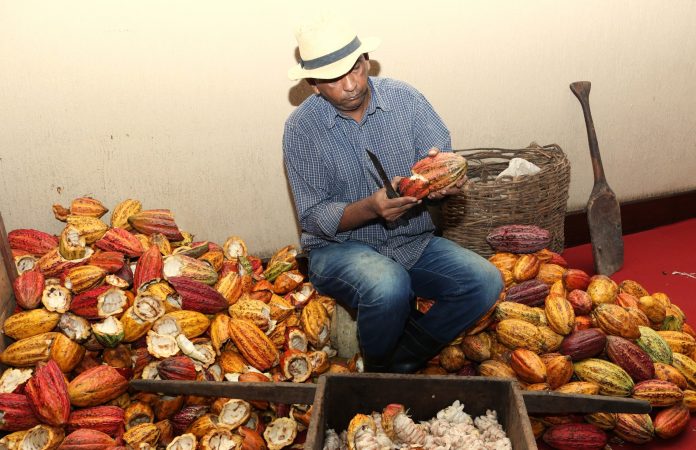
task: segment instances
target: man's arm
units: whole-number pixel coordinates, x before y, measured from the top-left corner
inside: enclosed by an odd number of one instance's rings
[[[393,221],[420,202],[413,197],[387,198],[385,190],[381,189],[367,197],[352,203],[335,201],[337,194],[332,188],[330,175],[315,144],[300,131],[286,125],[283,142],[285,164],[298,216],[302,229],[313,234],[338,241],[346,240],[350,231],[378,218],[383,218],[388,221]]]

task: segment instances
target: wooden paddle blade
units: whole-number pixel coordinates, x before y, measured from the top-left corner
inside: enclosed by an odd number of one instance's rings
[[[587,414],[601,412],[644,414],[652,411],[649,402],[635,399],[596,395],[570,394],[564,394],[551,391],[521,391],[528,413],[539,414],[566,414],[577,413]]]
[[[587,205],[587,217],[592,245],[595,273],[609,276],[617,271],[622,267],[624,260],[624,246],[622,236],[622,231],[620,207],[615,195],[607,184],[593,191]]]
[[[266,383],[260,382],[214,382],[167,380],[148,380],[136,379],[130,381],[130,386],[135,390],[161,393],[171,395],[193,395],[211,397],[220,397],[259,400],[266,400],[274,402],[310,404],[314,401],[315,385],[285,382]]]

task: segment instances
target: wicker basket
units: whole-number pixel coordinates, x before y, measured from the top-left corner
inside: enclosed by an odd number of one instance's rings
[[[541,147],[533,143],[526,149],[503,149],[493,148],[462,150],[454,150],[467,158],[469,165],[467,174],[470,179],[462,193],[449,198],[442,206],[442,232],[443,236],[485,257],[489,257],[494,252],[485,240],[489,232],[500,225],[515,224],[535,224],[550,231],[552,239],[549,249],[561,253],[564,245],[564,221],[567,205],[570,176],[570,166],[565,154],[559,146],[554,144]],[[496,181],[496,176],[506,168],[512,158],[522,158],[533,163],[542,169],[539,173],[514,179],[507,177]]]

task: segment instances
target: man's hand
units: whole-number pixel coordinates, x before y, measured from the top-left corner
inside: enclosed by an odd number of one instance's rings
[[[465,174],[463,177],[458,180],[455,184],[447,188],[436,191],[429,193],[427,198],[431,200],[440,200],[445,197],[451,195],[455,195],[460,193],[463,186],[468,180]],[[433,157],[439,153],[439,149],[432,147],[428,152],[428,157]]]
[[[422,202],[414,197],[400,197],[393,199],[389,199],[386,194],[386,189],[382,188],[371,195],[374,213],[390,222],[395,221],[410,209],[415,206]],[[394,177],[392,180],[392,185],[396,190],[399,180],[403,177]]]

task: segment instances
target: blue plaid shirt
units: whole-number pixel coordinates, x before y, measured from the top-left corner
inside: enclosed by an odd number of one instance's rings
[[[432,237],[434,226],[424,205],[412,209],[412,214],[403,217],[393,226],[387,226],[383,220],[371,221],[358,228],[342,232],[337,231],[340,220],[347,205],[369,196],[381,187],[381,182],[365,150],[368,149],[377,155],[390,179],[395,176],[410,176],[410,169],[415,162],[426,156],[431,147],[451,151],[450,134],[443,122],[423,95],[406,83],[391,79],[370,77],[371,100],[365,115],[360,123],[343,116],[327,101],[317,94],[307,98],[289,117],[285,125],[283,141],[284,160],[302,230],[301,243],[306,251],[327,245],[332,242],[359,241],[371,246],[384,255],[409,268],[416,262]]]

